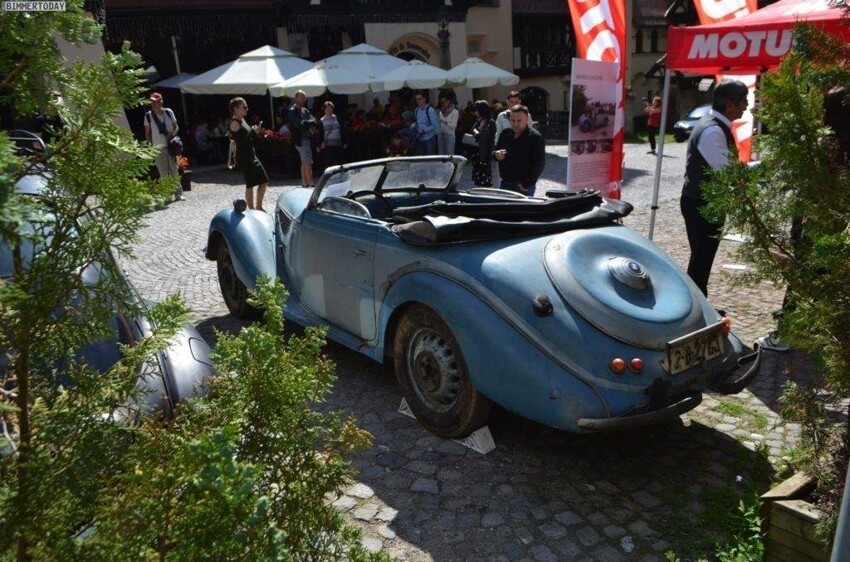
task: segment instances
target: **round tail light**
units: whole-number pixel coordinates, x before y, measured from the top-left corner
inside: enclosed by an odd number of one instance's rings
[[[626,365],[625,361],[620,358],[615,358],[610,361],[609,367],[613,373],[617,374],[621,374],[625,371]]]
[[[629,361],[629,366],[632,372],[637,373],[643,372],[644,365],[644,361],[640,358],[634,358]]]

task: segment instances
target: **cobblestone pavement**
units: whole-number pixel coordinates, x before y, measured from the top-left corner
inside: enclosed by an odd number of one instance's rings
[[[383,548],[400,560],[539,560],[663,560],[665,551],[707,548],[725,536],[712,536],[704,522],[718,509],[718,503],[758,474],[770,473],[784,446],[793,441],[799,430],[777,422],[777,402],[786,354],[767,352],[759,379],[736,397],[708,396],[698,408],[670,425],[626,434],[578,436],[556,431],[499,411],[489,425],[498,448],[486,456],[434,436],[397,411],[401,395],[391,370],[331,343],[326,353],[337,362],[339,378],[330,405],[348,412],[374,435],[374,446],[356,457],[357,481],[334,502],[364,533],[364,543],[371,549]],[[144,297],[156,300],[179,291],[193,311],[192,319],[210,340],[214,329],[236,332],[243,324],[228,316],[219,293],[215,264],[203,258],[208,223],[213,214],[241,193],[240,175],[223,169],[195,173],[193,189],[186,200],[152,213],[131,260],[124,260],[128,274]],[[731,282],[739,270],[732,255],[736,242],[722,242],[709,288],[712,303],[731,314],[734,329],[746,344],[773,328],[771,312],[780,306],[783,291],[766,284],[751,288],[734,288]],[[682,265],[687,259],[687,244],[677,202],[683,166],[684,145],[673,144],[665,160],[655,241]],[[645,154],[645,146],[627,144],[624,198],[637,204],[625,223],[647,235],[649,226],[648,193],[655,161]],[[562,186],[566,167],[566,145],[549,146],[546,172],[538,190]],[[270,209],[277,195],[295,182],[273,181],[265,205]],[[737,500],[720,504],[720,514],[735,512]],[[765,447],[770,463],[754,450]]]

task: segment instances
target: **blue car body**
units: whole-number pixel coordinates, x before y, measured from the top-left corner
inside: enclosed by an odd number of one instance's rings
[[[538,422],[568,431],[594,431],[638,426],[675,416],[699,404],[702,389],[721,387],[732,393],[743,387],[755,371],[739,377],[745,348],[680,268],[652,242],[617,221],[632,209],[628,204],[585,193],[546,201],[495,189],[455,190],[465,159],[446,156],[390,159],[339,166],[327,170],[315,189],[292,189],[279,196],[273,216],[255,211],[222,210],[211,220],[206,257],[219,261],[219,278],[228,308],[237,315],[249,312],[241,298],[261,273],[280,278],[290,292],[284,316],[301,325],[328,325],[330,338],[377,361],[395,364],[403,394],[424,426],[441,435],[462,436],[483,423],[490,402]],[[670,368],[670,347],[688,364]]]

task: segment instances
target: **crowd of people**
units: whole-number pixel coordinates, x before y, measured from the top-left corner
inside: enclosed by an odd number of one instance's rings
[[[338,116],[334,101],[318,98],[310,108],[305,91],[298,91],[291,100],[284,96],[271,126],[266,127],[257,114],[251,114],[244,98],[233,98],[229,105],[230,117],[200,119],[186,134],[190,154],[199,163],[220,163],[229,157],[232,167],[238,167],[245,178],[247,208],[262,210],[263,197],[269,180],[266,170],[278,158],[294,161],[295,157],[286,155],[287,148],[297,154],[297,165],[302,187],[315,185],[314,175],[333,165],[387,156],[432,155],[453,155],[458,149],[472,161],[474,185],[482,187],[501,187],[532,196],[545,161],[545,141],[531,125],[531,117],[518,92],[510,92],[505,103],[482,100],[459,107],[452,91],[442,92],[436,105],[430,105],[426,92],[413,92],[406,95],[391,94],[385,105],[376,98],[368,111],[351,103],[345,110],[345,117]],[[152,109],[145,114],[144,132],[147,141],[162,148],[155,163],[160,177],[177,175],[177,160],[171,146],[180,131],[173,110],[163,107],[160,93],[150,95]],[[501,183],[493,184],[493,161],[497,163]],[[182,193],[175,193],[175,199],[182,200]]]

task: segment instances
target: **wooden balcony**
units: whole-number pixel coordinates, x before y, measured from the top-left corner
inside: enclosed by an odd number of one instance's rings
[[[545,48],[518,46],[515,48],[514,67],[514,73],[522,78],[559,75],[569,75],[571,71],[571,62],[574,54],[563,47],[549,47]]]

